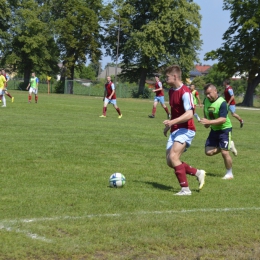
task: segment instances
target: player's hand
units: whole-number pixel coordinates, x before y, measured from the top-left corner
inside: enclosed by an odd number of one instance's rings
[[[167,133],[170,128],[171,127],[166,126],[163,131],[164,134],[167,138]]]
[[[199,122],[205,126],[205,128],[206,128],[210,127],[210,120],[209,120],[205,118],[201,118],[201,120]]]

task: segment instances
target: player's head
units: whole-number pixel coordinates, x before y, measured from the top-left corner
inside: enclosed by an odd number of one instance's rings
[[[229,79],[225,79],[223,82],[223,85],[226,86],[230,84],[230,80]]]
[[[166,82],[171,85],[175,85],[176,81],[181,81],[182,72],[180,67],[177,65],[173,65],[166,68],[165,72],[166,76]]]
[[[213,102],[218,98],[218,94],[217,89],[212,83],[209,83],[205,85],[204,88],[204,93],[207,98],[212,102]]]
[[[157,74],[155,74],[154,77],[156,81],[159,81],[160,80],[160,76]]]
[[[32,72],[32,77],[35,77],[35,72]]]
[[[107,82],[110,82],[111,81],[111,77],[109,75],[107,78]]]
[[[190,88],[191,91],[195,90],[195,86],[196,85],[192,84],[191,83]]]

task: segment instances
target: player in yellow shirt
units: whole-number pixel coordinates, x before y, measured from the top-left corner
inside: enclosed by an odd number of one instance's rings
[[[1,99],[3,103],[2,107],[6,107],[6,100],[5,96],[6,84],[6,79],[1,70],[0,72],[0,99]]]

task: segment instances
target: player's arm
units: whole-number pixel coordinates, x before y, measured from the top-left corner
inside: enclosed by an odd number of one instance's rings
[[[29,81],[27,88],[26,86],[26,89],[27,91],[30,86],[30,82]]]
[[[184,109],[186,111],[180,116],[179,117],[172,120],[166,120],[162,123],[164,123],[166,127],[167,126],[169,127],[173,125],[178,124],[184,123],[193,118],[193,106],[191,93],[185,92],[182,97]]]
[[[156,92],[164,90],[163,89],[162,83],[160,81],[158,84],[159,88],[158,89],[154,89],[153,92]]]
[[[225,123],[226,121],[228,111],[227,110],[227,104],[225,100],[221,105],[220,108],[219,113],[219,117],[215,119],[207,119],[205,118],[201,119],[201,123],[204,125],[220,125]]]
[[[202,104],[199,96],[198,90],[196,93],[196,97],[198,100],[200,108],[201,106],[202,108]]]
[[[111,85],[112,91],[110,97],[109,95],[109,99],[111,99],[115,92],[115,87],[113,82]]]
[[[234,99],[234,93],[232,89],[229,89],[228,92],[230,96],[230,99],[228,103],[227,102],[228,107],[230,104]]]

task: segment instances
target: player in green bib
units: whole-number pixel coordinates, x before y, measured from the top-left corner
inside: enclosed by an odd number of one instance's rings
[[[28,102],[31,103],[32,96],[32,92],[35,96],[35,103],[39,102],[38,101],[38,89],[39,79],[36,77],[34,72],[33,72],[28,85],[26,89],[28,90],[29,88],[29,91]]]
[[[207,128],[210,126],[211,130],[205,144],[205,154],[208,156],[212,156],[221,153],[222,157],[223,157],[226,170],[226,174],[222,179],[228,180],[234,178],[232,171],[232,159],[229,153],[229,149],[235,156],[238,154],[233,141],[231,141],[232,125],[230,120],[228,116],[228,109],[226,101],[221,97],[218,96],[217,90],[215,86],[210,83],[204,87],[204,93],[206,97],[204,101],[204,118],[202,118],[200,122]]]

